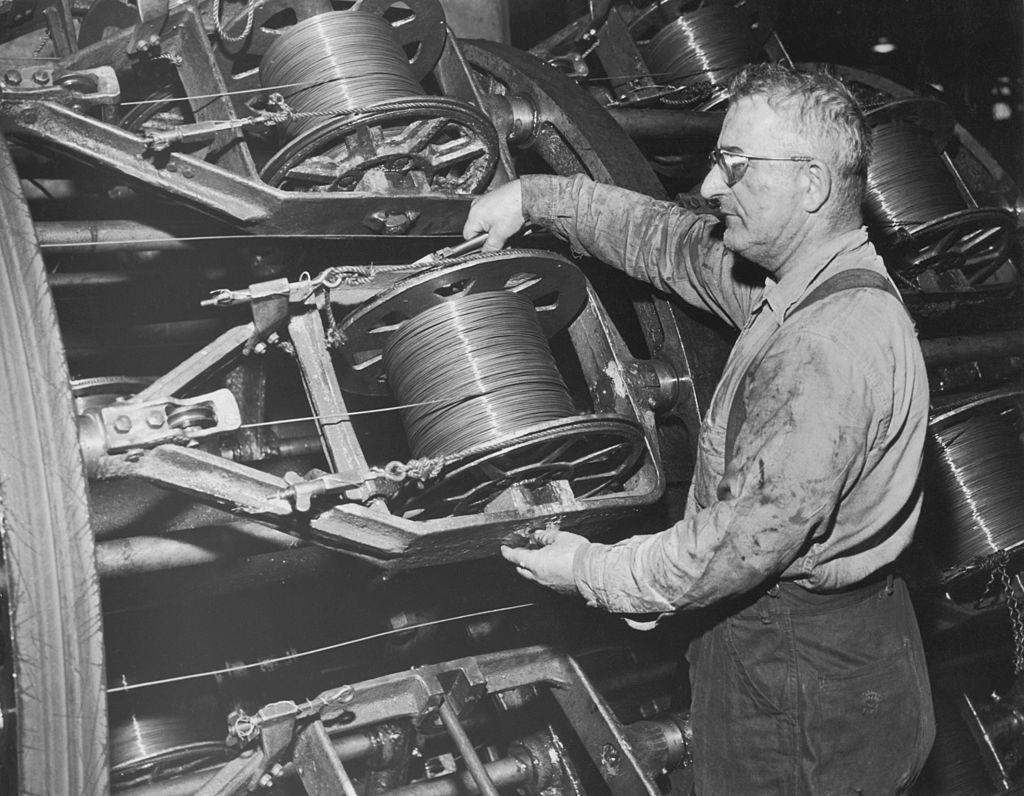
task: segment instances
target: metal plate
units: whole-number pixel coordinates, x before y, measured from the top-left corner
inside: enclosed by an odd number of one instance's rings
[[[549,337],[568,325],[580,310],[586,298],[586,280],[578,267],[561,256],[545,251],[519,249],[472,255],[457,262],[421,272],[398,283],[355,311],[342,322],[340,329],[347,342],[339,353],[346,366],[339,375],[343,389],[366,395],[388,395],[381,357],[382,352],[393,332],[400,328],[403,322],[431,307],[464,295],[503,290],[509,290],[525,296],[535,305],[542,328]]]

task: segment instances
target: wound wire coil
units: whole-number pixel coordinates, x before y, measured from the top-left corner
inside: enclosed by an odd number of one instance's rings
[[[932,469],[937,488],[935,498],[948,522],[948,531],[936,539],[936,554],[941,568],[965,566],[1020,544],[1024,538],[1024,451],[1017,431],[1016,410],[1004,402],[975,408],[946,422],[933,424],[929,440]]]
[[[296,86],[281,90],[286,102],[296,113],[313,112],[324,115],[334,112],[340,115],[352,109],[424,95],[425,91],[415,78],[406,55],[395,38],[390,24],[377,14],[350,10],[321,14],[299,22],[269,47],[260,64],[260,79],[263,87]],[[321,118],[308,118],[292,122],[286,129],[286,138],[294,138],[324,123]]]
[[[680,86],[693,86],[706,83],[723,86],[744,66],[756,59],[759,47],[748,22],[737,8],[725,4],[703,7],[684,14],[667,25],[651,38],[646,51],[645,59],[650,72],[657,81],[671,82]]]
[[[526,298],[510,291],[491,291],[459,296],[419,313],[396,330],[381,354],[388,382],[400,405],[434,402],[404,409],[402,415],[413,456],[422,457],[453,455],[515,435],[540,423],[574,416],[573,403],[558,369],[532,303]]]
[[[875,125],[872,130],[873,154],[869,165],[865,198],[865,208],[869,221],[886,232],[923,225],[947,215],[968,209],[967,204],[933,142],[933,132],[904,120]]]

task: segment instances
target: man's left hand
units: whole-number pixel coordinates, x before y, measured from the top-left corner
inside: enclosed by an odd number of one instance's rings
[[[573,562],[577,549],[588,542],[584,537],[572,533],[554,530],[544,530],[533,533],[533,541],[541,545],[538,549],[501,547],[501,553],[504,558],[516,565],[517,572],[525,578],[562,593],[571,594],[577,591],[573,571]]]

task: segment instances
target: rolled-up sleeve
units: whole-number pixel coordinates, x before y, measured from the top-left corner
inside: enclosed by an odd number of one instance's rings
[[[739,425],[734,452],[719,484],[717,498],[662,533],[635,537],[613,545],[591,543],[578,550],[573,567],[578,588],[588,602],[615,612],[666,612],[681,608],[705,606],[728,596],[744,593],[781,574],[799,556],[806,555],[813,544],[829,537],[840,501],[867,464],[868,449],[879,433],[866,369],[842,343],[808,330],[782,338],[747,376],[741,388],[746,412]]]
[[[690,212],[671,202],[662,201],[628,190],[595,182],[581,175],[570,177],[534,175],[522,178],[523,209],[529,221],[541,225],[567,240],[575,251],[588,254],[653,285],[659,289],[677,294],[685,301],[714,314],[734,326],[742,326],[751,308],[760,296],[761,288],[734,277],[734,257],[725,248],[717,234],[718,219],[712,216]]]

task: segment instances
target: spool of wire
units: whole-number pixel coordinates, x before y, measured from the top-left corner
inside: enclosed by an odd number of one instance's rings
[[[403,410],[403,419],[412,452],[417,458],[457,454],[476,447],[511,437],[537,424],[573,416],[574,408],[532,304],[526,297],[504,290],[463,295],[429,308],[402,324],[383,349],[383,364],[391,389],[400,404],[427,404]]]
[[[1010,403],[1004,401],[966,408],[962,413],[947,413],[943,422],[933,422],[929,442],[937,508],[949,521],[935,533],[937,563],[944,569],[969,566],[994,554],[1014,548],[1024,540],[1024,452],[1018,432],[1017,412]]]
[[[737,8],[727,4],[705,6],[684,14],[661,29],[651,40],[646,50],[645,58],[649,72],[659,82],[668,82],[685,87],[708,83],[723,87],[745,65],[756,59],[759,48],[748,19]]]
[[[338,11],[314,16],[295,25],[269,48],[260,65],[260,83],[269,89],[279,90],[290,107],[298,113],[317,113],[319,117],[300,119],[288,125],[286,132],[287,138],[294,138],[322,124],[331,115],[384,102],[425,95],[424,90],[414,77],[406,55],[396,40],[390,24],[378,14],[356,11]]]
[[[885,231],[916,227],[948,215],[969,209],[951,173],[935,147],[934,132],[911,121],[896,119],[872,127],[873,153],[868,172],[865,206],[869,222]]]

